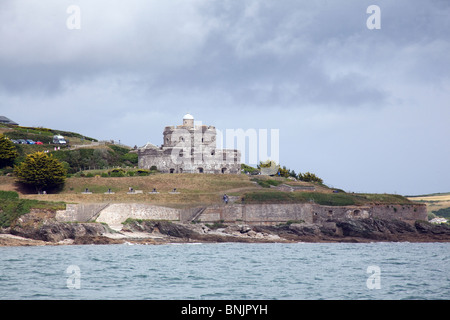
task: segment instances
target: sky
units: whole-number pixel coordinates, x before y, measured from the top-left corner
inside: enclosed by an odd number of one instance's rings
[[[258,139],[264,139],[264,132],[278,131],[279,139],[273,143],[268,135],[268,151],[274,150],[281,165],[297,172],[314,172],[329,186],[352,192],[391,193],[415,195],[450,191],[450,0],[369,0],[308,1],[298,0],[47,0],[1,0],[0,5],[0,113],[24,126],[37,126],[75,132],[102,140],[115,140],[130,146],[142,146],[149,142],[160,146],[165,125],[180,125],[186,112],[192,114],[197,123],[215,126],[219,131],[238,130],[258,132]],[[242,162],[252,165],[247,145]],[[269,153],[260,152],[257,161],[275,157]],[[379,11],[367,10],[372,5],[378,6]]]

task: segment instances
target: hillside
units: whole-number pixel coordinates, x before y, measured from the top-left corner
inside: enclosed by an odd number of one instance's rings
[[[29,194],[16,185],[13,177],[0,177],[0,190],[19,192],[22,198],[27,199],[81,203],[86,202],[147,202],[168,206],[191,206],[221,203],[223,194],[229,194],[231,202],[260,203],[277,203],[314,202],[319,204],[335,206],[340,205],[387,204],[407,204],[411,201],[399,195],[375,194],[350,194],[340,190],[332,189],[321,183],[305,182],[287,178],[245,174],[237,175],[193,174],[163,174],[153,171],[136,169],[138,159],[136,153],[132,152],[131,148],[104,142],[100,143],[96,140],[77,133],[49,129],[1,125],[0,132],[11,139],[30,139],[45,143],[41,145],[15,144],[20,154],[15,163],[22,161],[28,153],[47,150],[65,165],[69,174],[68,178],[63,189],[56,194],[39,195]],[[62,134],[69,141],[68,145],[52,145],[53,134]],[[303,187],[303,189],[293,192],[278,189],[281,185]],[[130,188],[140,193],[128,194]],[[149,194],[154,188],[159,194]],[[82,194],[87,189],[93,194]],[[243,165],[243,169],[247,171],[250,167]],[[169,193],[176,188],[177,194]],[[105,194],[109,189],[111,193]]]
[[[414,202],[422,203],[426,204],[429,215],[431,218],[435,216],[442,217],[450,219],[450,193],[440,193],[436,194],[425,195],[415,196],[408,196],[408,199]]]
[[[379,194],[359,194],[340,192],[336,193],[331,189],[325,186],[286,179],[261,176],[237,175],[189,174],[165,174],[155,173],[148,176],[120,177],[102,177],[98,175],[91,177],[74,177],[68,178],[62,191],[56,194],[37,195],[24,193],[15,185],[13,177],[0,177],[0,190],[16,191],[20,193],[21,198],[29,199],[71,203],[85,203],[102,202],[106,203],[135,202],[142,202],[174,207],[193,207],[201,205],[217,204],[222,203],[222,196],[226,193],[230,198],[230,202],[236,202],[241,203],[244,197],[244,203],[298,203],[313,202],[320,204],[333,206],[346,205],[385,204],[407,204],[412,203],[407,199],[399,195]],[[260,181],[275,181],[293,185],[313,186],[315,191],[300,191],[290,192],[278,190],[273,187],[262,187]],[[129,194],[129,188],[133,188],[137,193]],[[87,189],[93,194],[82,194]],[[171,193],[175,187],[177,193]],[[154,188],[158,193],[152,194]],[[111,194],[107,193],[110,188]]]
[[[100,142],[96,139],[72,132],[42,128],[38,128],[14,126],[0,125],[0,133],[11,139],[18,140],[18,139],[39,141],[44,144],[14,144],[20,156],[16,159],[16,163],[23,161],[26,155],[32,153],[39,151],[48,151],[61,161],[64,161],[67,170],[70,175],[84,170],[97,169],[108,169],[114,167],[137,166],[137,154],[130,152],[131,148],[109,142]],[[68,143],[67,145],[63,145],[53,144],[53,135],[63,135]]]

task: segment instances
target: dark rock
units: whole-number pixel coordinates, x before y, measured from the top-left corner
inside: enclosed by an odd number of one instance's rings
[[[156,229],[162,234],[163,234],[174,237],[183,238],[194,238],[199,234],[191,229],[187,227],[177,223],[174,223],[166,221],[158,221],[156,222],[155,223],[155,229]]]
[[[446,235],[450,236],[450,226],[441,224],[434,224],[424,221],[416,221],[414,225],[418,232],[422,233],[423,234]]]
[[[289,227],[289,229],[293,231],[295,234],[300,235],[318,235],[320,232],[319,226],[315,224],[303,223],[301,224],[291,224]]]
[[[124,240],[114,239],[109,238],[104,236],[78,236],[80,237],[76,237],[73,243],[73,244],[77,245],[94,244],[120,244],[124,243]]]
[[[11,234],[27,238],[51,242],[58,242],[67,239],[74,239],[78,237],[89,236],[93,237],[100,236],[106,232],[106,228],[102,224],[94,223],[65,223],[52,221],[48,221],[42,225],[28,225],[24,227],[20,226],[16,226],[10,230]]]

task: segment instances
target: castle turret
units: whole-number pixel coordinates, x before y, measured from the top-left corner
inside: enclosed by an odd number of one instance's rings
[[[189,113],[187,114],[183,117],[183,126],[185,126],[189,128],[193,128],[194,126],[194,117],[190,114]]]

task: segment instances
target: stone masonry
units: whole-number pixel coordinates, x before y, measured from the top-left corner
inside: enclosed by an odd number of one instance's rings
[[[183,124],[178,126],[166,126],[163,133],[163,143],[160,148],[150,143],[138,149],[138,158],[139,168],[146,169],[150,169],[154,167],[161,172],[166,173],[202,173],[225,174],[240,174],[241,170],[241,165],[240,161],[241,155],[239,150],[227,149],[216,149],[216,130],[214,126],[198,125],[194,125],[194,119],[192,115],[186,114],[183,118]]]
[[[87,205],[79,204],[69,204],[67,209],[57,212],[56,217],[58,221],[76,221],[81,222],[92,221],[103,222],[109,225],[119,225],[128,218],[139,219],[176,221],[189,223],[193,220],[209,223],[220,221],[227,223],[243,223],[253,225],[274,225],[291,221],[302,221],[306,223],[314,223],[321,224],[330,219],[360,219],[369,218],[391,220],[401,220],[412,224],[417,220],[427,220],[427,214],[426,205],[421,204],[401,205],[338,206],[324,206],[316,204],[306,203],[280,204],[242,204],[212,205],[200,208],[178,209],[148,204],[120,203],[118,204],[91,204]]]

